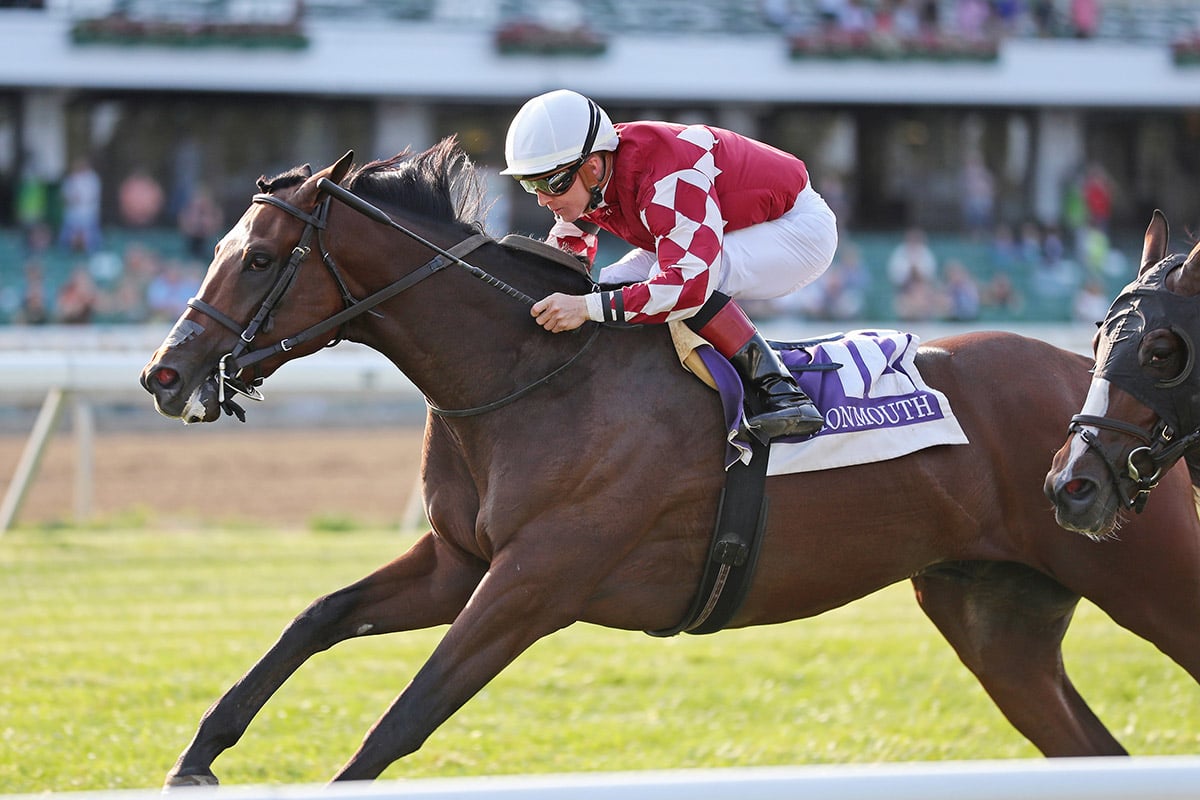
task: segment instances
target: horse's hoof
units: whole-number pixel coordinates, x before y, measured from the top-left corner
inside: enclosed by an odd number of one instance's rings
[[[218,786],[219,782],[215,775],[211,773],[200,773],[196,774],[169,774],[163,788],[164,793],[169,792],[172,788],[191,787]]]

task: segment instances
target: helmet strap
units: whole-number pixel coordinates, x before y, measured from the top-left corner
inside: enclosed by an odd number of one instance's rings
[[[603,201],[603,188],[609,176],[609,162],[607,154],[603,152],[592,153],[599,158],[603,167],[603,171],[599,178],[595,177],[592,171],[586,167],[580,170],[579,175],[589,193],[590,199],[585,213],[589,213],[599,207]]]

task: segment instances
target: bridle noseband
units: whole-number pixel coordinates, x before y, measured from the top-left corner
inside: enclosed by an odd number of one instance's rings
[[[1188,450],[1200,442],[1200,430],[1194,431],[1187,436],[1177,440],[1168,426],[1160,420],[1152,432],[1122,421],[1088,414],[1076,414],[1070,420],[1068,433],[1078,435],[1090,449],[1095,451],[1110,473],[1124,508],[1140,513],[1143,509],[1150,493],[1159,483],[1165,466],[1172,464]],[[1098,440],[1085,426],[1106,429],[1135,438],[1145,444],[1131,450],[1125,460],[1124,473],[1133,483],[1135,490],[1132,496],[1127,497],[1120,490],[1121,469],[1103,448]],[[1148,475],[1137,465],[1139,461],[1151,467]]]
[[[365,313],[379,314],[372,309],[445,268],[456,264],[494,288],[528,305],[535,303],[531,297],[462,258],[493,239],[481,231],[448,248],[442,248],[401,225],[380,209],[328,179],[320,178],[317,185],[324,197],[312,214],[269,193],[257,193],[252,198],[253,203],[271,205],[304,222],[305,227],[287,262],[249,323],[243,326],[215,307],[197,297],[189,298],[187,305],[237,334],[238,340],[231,351],[220,359],[214,375],[218,385],[218,401],[225,412],[244,421],[244,412],[230,396],[236,394],[258,402],[264,398],[257,387],[263,382],[260,377],[249,383],[241,375],[246,368],[276,355],[290,351],[340,327],[348,321]],[[354,297],[324,242],[330,203],[335,198],[369,218],[402,232],[435,252],[434,257],[401,278],[362,299]],[[252,349],[252,343],[258,334],[269,329],[276,310],[295,280],[301,265],[309,255],[314,234],[322,261],[338,286],[343,302],[343,310],[269,347]],[[601,326],[593,323],[591,335],[571,358],[540,379],[495,401],[471,408],[442,409],[425,399],[432,413],[447,417],[465,417],[485,413],[505,406],[544,384],[576,362],[596,339]],[[327,345],[331,346],[342,340],[339,333]]]

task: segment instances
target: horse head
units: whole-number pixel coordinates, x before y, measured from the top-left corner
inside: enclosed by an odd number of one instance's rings
[[[165,416],[182,419],[185,423],[217,420],[223,409],[236,414],[232,396],[238,394],[258,399],[256,385],[287,361],[326,346],[332,337],[316,338],[294,347],[278,345],[285,340],[279,332],[294,332],[292,318],[302,304],[305,314],[333,314],[343,306],[332,282],[303,267],[316,256],[313,239],[320,237],[328,207],[318,187],[321,179],[340,183],[352,165],[353,153],[347,153],[338,162],[314,174],[307,164],[270,180],[259,178],[259,194],[240,219],[218,243],[202,285],[141,374],[141,383],[154,397],[157,410]],[[303,295],[304,303],[289,302],[289,296]]]
[[[1168,224],[1162,213],[1156,210],[1146,232],[1139,274],[1115,299],[1093,340],[1095,363],[1093,378],[1082,410],[1070,421],[1069,438],[1055,455],[1043,489],[1055,506],[1057,522],[1064,527],[1096,538],[1113,534],[1126,510],[1140,512],[1162,475],[1200,443],[1200,377],[1195,368],[1195,343],[1200,335],[1200,243],[1187,255],[1168,255]],[[1200,464],[1188,463],[1196,484]]]

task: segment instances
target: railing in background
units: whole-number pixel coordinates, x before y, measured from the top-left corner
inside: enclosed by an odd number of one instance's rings
[[[0,396],[9,404],[36,402],[42,398],[39,412],[0,507],[0,535],[11,527],[34,480],[51,436],[58,430],[67,406],[72,408],[76,453],[75,518],[81,522],[90,518],[93,486],[94,404],[134,400],[148,402],[148,397],[139,384],[139,374],[154,348],[136,351],[45,350],[28,352],[0,352]],[[418,403],[422,396],[397,368],[376,352],[349,344],[286,364],[270,380],[267,394],[342,396],[393,398],[398,402]],[[407,521],[417,512],[409,508],[404,515]]]

